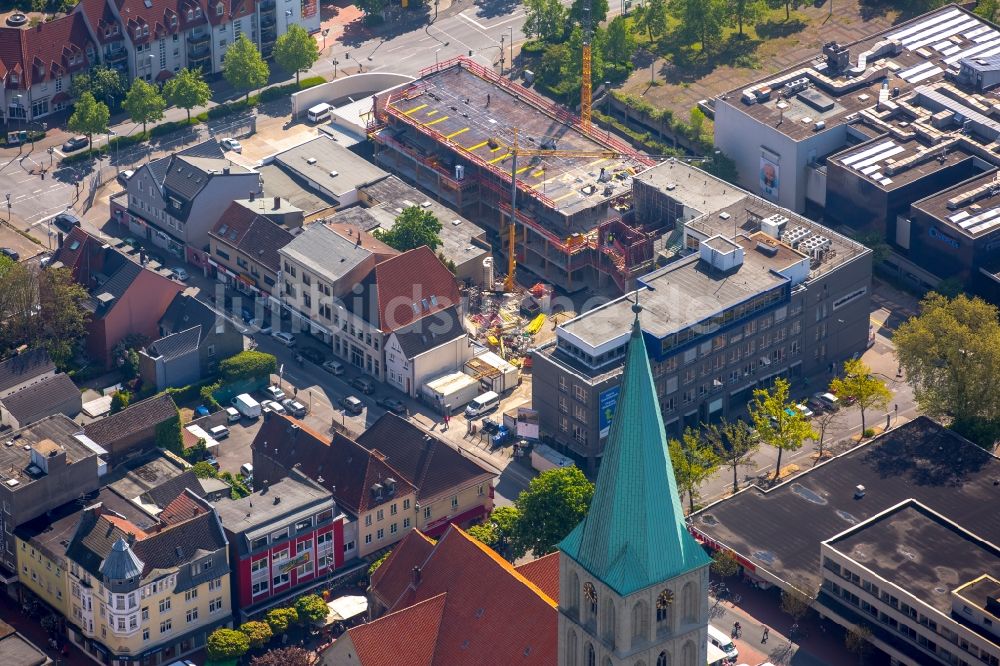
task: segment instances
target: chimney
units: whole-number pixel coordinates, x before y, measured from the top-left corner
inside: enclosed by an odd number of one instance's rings
[[[356,240],[356,247],[360,247],[361,245],[361,238],[360,233],[359,233]]]
[[[421,578],[421,568],[418,566],[414,566],[412,570],[412,583],[415,585],[419,585]]]
[[[229,166],[225,166],[223,169],[223,174],[225,175],[229,175],[230,173],[230,168]]]
[[[276,196],[273,199],[273,208],[276,210],[280,208],[280,197]]]

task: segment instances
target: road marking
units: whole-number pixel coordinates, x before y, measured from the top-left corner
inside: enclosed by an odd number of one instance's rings
[[[470,129],[468,126],[457,131],[445,136],[446,139],[451,139],[456,136],[457,136],[466,132]]]
[[[504,155],[500,156],[488,161],[487,163],[489,164],[493,164],[502,160],[506,159],[506,158],[511,156],[513,154],[509,152]]]
[[[425,113],[425,117],[430,117],[438,113],[438,109],[433,109]]]
[[[43,192],[47,188],[42,188],[32,192],[33,195],[36,194]]]
[[[506,23],[518,20],[524,16],[524,12],[511,14],[508,18],[498,22],[490,24],[483,24],[468,16],[463,12],[458,14],[459,17],[465,20],[474,26],[483,31],[495,28]]]
[[[605,157],[596,160],[592,162],[587,165],[588,167],[593,166],[594,166],[603,162],[609,161],[610,158]]]
[[[427,105],[428,104],[423,104],[418,106],[417,106],[407,111],[403,112],[403,115],[409,115],[426,107]]]
[[[429,122],[425,123],[425,126],[431,126],[449,119],[450,116],[446,115]]]
[[[488,140],[487,140],[482,141],[482,142],[468,148],[465,149],[470,152],[471,152],[476,150],[488,144]]]

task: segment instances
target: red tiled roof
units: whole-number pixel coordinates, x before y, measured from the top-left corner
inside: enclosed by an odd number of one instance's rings
[[[366,288],[375,287],[378,306],[377,321],[370,321],[386,333],[402,328],[416,320],[460,303],[459,287],[455,277],[428,246],[422,246],[386,260],[376,265],[363,281]]]
[[[22,57],[21,62],[27,71],[26,77],[28,85],[59,78],[67,74],[88,69],[92,64],[87,56],[87,47],[90,46],[95,52],[96,62],[96,46],[92,40],[82,12],[74,12],[66,16],[47,22],[40,23],[36,27],[20,30]],[[0,41],[15,37],[12,35],[0,36]]]
[[[21,29],[4,27],[0,29],[0,64],[2,64],[3,75],[5,78],[8,72],[19,72],[23,70],[23,63],[22,40]],[[13,85],[8,83],[8,87],[21,87],[18,85]]]
[[[106,44],[123,39],[120,25],[109,4],[109,0],[80,0],[79,4],[80,8],[97,39],[102,44]]]
[[[256,8],[255,0],[205,0],[205,11],[210,21],[213,25],[217,25],[230,22],[235,19],[251,15],[255,12]],[[220,16],[217,7],[222,4],[222,12]]]
[[[169,525],[183,522],[188,519],[208,511],[202,503],[198,501],[196,497],[192,495],[188,489],[186,489],[166,506],[157,517],[164,523]]]
[[[433,550],[435,542],[418,530],[411,530],[393,548],[389,556],[371,577],[370,588],[372,594],[387,608],[394,607],[412,582],[413,569],[422,565]]]
[[[392,665],[403,664],[410,666],[431,666],[436,663],[435,653],[447,602],[447,594],[443,593],[432,598],[383,617],[376,621],[349,629],[349,635],[362,666]]]
[[[438,542],[420,569],[419,582],[408,586],[411,591],[389,614],[348,632],[363,666],[378,666],[403,663],[447,666],[453,664],[554,664],[557,658],[557,602],[494,552],[453,525]],[[443,599],[445,604],[439,618],[423,608],[427,602]],[[428,634],[434,632],[433,660],[426,661]],[[412,564],[401,557],[396,566],[405,567],[412,576]],[[377,645],[393,642],[392,652],[376,649]],[[390,558],[380,568],[394,566]],[[386,571],[383,576],[396,576],[396,572]]]
[[[151,2],[148,7],[145,0],[116,0],[118,10],[126,35],[133,44],[140,44],[174,34],[205,23],[205,9],[195,0],[172,0]],[[190,19],[187,10],[191,10]]]
[[[554,552],[516,567],[517,572],[536,585],[548,596],[557,602],[559,601],[559,561],[558,552]]]

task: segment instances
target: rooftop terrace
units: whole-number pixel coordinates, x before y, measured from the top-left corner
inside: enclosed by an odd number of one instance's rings
[[[956,231],[975,238],[1000,230],[1000,172],[995,170],[954,186],[912,204],[914,208]]]
[[[390,97],[385,106],[385,113],[428,138],[436,145],[448,148],[464,159],[497,176],[501,182],[510,182],[515,134],[519,151],[558,150],[559,156],[533,157],[518,153],[517,176],[521,190],[555,211],[568,216],[628,192],[631,187],[631,176],[654,163],[610,136],[581,126],[578,117],[463,57],[432,68],[411,86]],[[400,131],[397,125],[379,131],[391,137]],[[609,177],[605,182],[597,182],[603,169]],[[582,153],[579,158],[565,153]]]

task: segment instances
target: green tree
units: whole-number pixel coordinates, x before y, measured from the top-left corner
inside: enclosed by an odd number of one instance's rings
[[[321,597],[314,594],[305,595],[296,600],[295,607],[299,619],[303,624],[320,622],[326,619],[329,613],[329,608]]]
[[[122,389],[113,394],[110,409],[110,413],[113,414],[120,412],[128,407],[130,403],[132,395],[129,391]]]
[[[289,626],[298,622],[299,617],[295,608],[275,608],[269,611],[266,615],[266,622],[270,627],[274,635],[284,634],[288,630]]]
[[[253,350],[246,350],[220,362],[219,367],[220,374],[224,382],[233,383],[249,379],[257,379],[266,378],[277,372],[278,366],[276,357],[270,354]]]
[[[366,20],[375,16],[381,16],[384,11],[387,4],[387,0],[358,0],[354,4],[365,13]]]
[[[295,73],[297,85],[299,83],[301,71],[308,70],[320,57],[318,45],[315,39],[303,28],[297,24],[292,24],[285,33],[278,37],[273,49],[273,53],[275,60],[280,67],[286,71]]]
[[[367,572],[370,579],[377,570],[387,559],[391,555],[392,551],[391,549],[383,554],[370,565]]]
[[[738,170],[734,161],[719,150],[714,150],[710,159],[702,163],[701,167],[709,173],[732,184],[737,184],[739,177]]]
[[[733,476],[733,493],[739,491],[738,476],[738,468],[751,466],[755,456],[759,449],[759,441],[751,426],[742,420],[729,421],[724,419],[718,424],[711,424],[706,428],[705,437],[712,447],[721,465],[731,469]]]
[[[799,8],[802,4],[802,0],[770,0],[769,5],[773,8],[777,8],[784,7],[786,14],[786,21],[790,21],[790,14],[791,10]]]
[[[254,657],[250,662],[250,666],[311,666],[312,662],[310,653],[306,650],[298,646],[293,646],[273,649],[262,655]]]
[[[994,23],[997,22],[998,9],[1000,9],[1000,1],[996,0],[979,0],[974,11],[978,15]]]
[[[183,453],[183,436],[179,411],[174,417],[166,420],[156,425],[154,439],[155,445],[159,448],[171,451],[179,455]]]
[[[920,315],[901,324],[893,334],[897,359],[914,391],[920,410],[936,419],[951,415],[956,423],[993,422],[1000,418],[1000,392],[995,389],[997,372],[1000,367],[1000,326],[997,307],[977,298],[970,298],[964,295],[950,299],[932,292],[921,302]]]
[[[681,36],[689,40],[701,43],[703,53],[707,52],[712,44],[718,41],[727,18],[726,0],[673,0],[669,5],[670,13],[681,22],[678,29]]]
[[[159,120],[163,118],[166,102],[156,87],[136,76],[122,106],[132,121],[137,123],[141,122],[143,126],[143,133],[145,134],[148,122]]]
[[[103,102],[111,109],[117,108],[124,99],[126,92],[125,81],[121,74],[118,70],[101,65],[99,65],[88,71],[74,76],[71,85],[71,93],[73,97],[79,99],[84,93],[89,92],[98,100]]]
[[[518,521],[520,520],[520,513],[516,507],[496,507],[485,523],[470,527],[468,531],[469,535],[485,544],[505,558],[509,557],[508,551],[517,532]]]
[[[710,566],[712,572],[721,577],[729,577],[735,575],[739,569],[739,563],[731,551],[720,548],[713,553],[712,558],[712,563]]]
[[[824,443],[827,432],[840,424],[840,416],[839,412],[832,410],[825,410],[815,415],[814,420],[816,424],[818,436],[815,443],[817,456],[816,462],[820,462],[824,457]]]
[[[265,622],[257,621],[248,621],[239,626],[239,630],[246,635],[249,641],[249,647],[253,649],[259,649],[269,642],[273,636],[270,625]]]
[[[590,9],[590,25],[592,29],[603,23],[606,19],[609,11],[609,0],[573,0],[569,12],[570,18],[575,22],[583,26],[587,17],[585,9],[588,5]]]
[[[830,384],[830,391],[839,397],[853,399],[860,408],[862,431],[866,431],[866,411],[873,409],[885,410],[893,396],[883,381],[872,374],[870,368],[859,359],[850,359],[844,362],[842,375],[833,379]]]
[[[870,643],[872,636],[872,630],[864,623],[859,625],[852,625],[844,635],[844,640],[845,648],[851,653],[857,656],[860,664],[865,664],[865,656],[871,647]]]
[[[635,14],[634,24],[637,29],[646,31],[651,42],[655,39],[653,38],[662,36],[667,31],[668,13],[668,9],[666,0],[647,0],[638,10]]]
[[[92,146],[93,135],[106,132],[110,118],[110,112],[108,106],[102,102],[98,102],[90,92],[84,92],[74,106],[74,110],[67,123],[67,127],[73,132],[86,135]]]
[[[403,252],[426,245],[433,251],[442,243],[439,234],[442,228],[441,223],[433,213],[418,206],[411,206],[404,209],[395,219],[393,227],[388,231],[377,229],[373,231],[373,235],[378,239],[397,250]]]
[[[66,367],[73,355],[77,344],[86,335],[91,313],[83,306],[90,299],[86,289],[75,281],[70,270],[66,268],[49,268],[39,273],[37,278],[39,311],[36,318],[40,326],[43,343],[54,363],[61,368]]]
[[[885,240],[884,236],[875,230],[861,235],[857,237],[858,241],[867,247],[872,250],[872,255],[873,265],[877,266],[882,263],[890,257],[892,251],[891,247]]]
[[[728,0],[727,5],[729,24],[738,26],[738,35],[744,36],[744,24],[753,24],[764,16],[767,8],[764,0]]]
[[[691,138],[697,141],[710,142],[712,137],[705,137],[705,126],[707,118],[702,110],[697,105],[690,109],[689,120],[690,134]]]
[[[780,606],[781,610],[787,614],[797,623],[806,615],[816,595],[808,593],[804,590],[811,588],[809,584],[801,580],[797,580],[781,593]]]
[[[183,458],[190,463],[194,464],[200,461],[204,461],[208,451],[204,438],[200,438],[193,446],[184,449],[183,454]]]
[[[807,438],[815,439],[816,435],[805,415],[796,408],[795,404],[790,398],[790,385],[788,381],[780,377],[775,380],[772,389],[754,389],[753,399],[749,406],[750,414],[761,442],[775,447],[778,451],[775,473],[775,481],[780,477],[782,452],[798,450]]]
[[[210,659],[217,660],[237,659],[245,654],[249,650],[250,644],[248,636],[240,631],[222,627],[210,633],[207,642],[207,652]]]
[[[521,517],[517,522],[517,532],[513,543],[514,560],[531,551],[538,557],[553,551],[557,545],[585,516],[594,492],[594,486],[576,466],[547,470],[531,480],[527,489],[521,492],[515,503]]]
[[[244,91],[248,101],[250,92],[265,85],[270,74],[269,68],[255,44],[243,33],[227,50],[223,59],[223,75],[226,81],[236,89]]]
[[[568,9],[557,0],[524,0],[525,17],[522,29],[525,36],[551,43],[561,41],[566,31]]]
[[[202,460],[193,464],[192,470],[199,479],[218,478],[218,471],[207,461]]]
[[[172,105],[186,110],[188,123],[191,119],[191,109],[207,104],[211,96],[211,90],[208,84],[204,81],[201,70],[185,68],[181,70],[164,84],[163,94],[167,102]]]
[[[679,491],[687,494],[689,502],[689,511],[693,512],[695,508],[695,500],[699,495],[698,489],[701,483],[707,479],[718,469],[719,461],[710,443],[700,437],[698,432],[691,428],[686,428],[682,435],[682,440],[671,439],[668,443],[672,466]]]
[[[626,21],[623,16],[616,16],[610,23],[606,31],[604,43],[604,53],[605,61],[611,66],[626,73],[632,70],[632,58],[636,49],[636,42],[634,37],[628,29]]]

